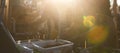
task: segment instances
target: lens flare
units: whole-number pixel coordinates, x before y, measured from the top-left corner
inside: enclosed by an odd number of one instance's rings
[[[93,16],[83,16],[84,21],[83,22],[84,26],[89,27],[91,27],[95,25],[95,17]]]
[[[92,27],[94,28],[90,30],[87,37],[89,43],[94,44],[100,44],[104,42],[107,38],[109,32],[108,27],[101,25],[102,26],[98,26]]]

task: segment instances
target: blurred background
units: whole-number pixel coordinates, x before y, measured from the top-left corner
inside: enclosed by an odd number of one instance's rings
[[[74,43],[74,48],[76,53],[79,52],[80,48],[89,48],[98,46],[98,48],[104,47],[107,48],[111,49],[112,48],[116,49],[120,49],[120,23],[120,0],[6,0],[5,8],[4,12],[5,12],[3,20],[6,28],[8,29],[16,41],[20,40],[33,39],[40,39],[45,40],[63,39],[68,40]],[[98,50],[100,50],[99,48]],[[3,0],[0,0],[1,1]]]

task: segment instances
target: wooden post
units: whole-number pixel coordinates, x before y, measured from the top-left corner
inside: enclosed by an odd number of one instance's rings
[[[118,38],[119,40],[118,35],[118,29],[116,28],[118,28],[117,15],[117,8],[118,4],[117,6],[117,0],[114,0],[113,3],[112,9],[113,15],[113,17],[114,15],[113,20],[115,24],[115,29],[116,33],[115,31],[116,41],[116,48],[120,47],[119,46],[119,42]]]
[[[7,29],[9,24],[8,23],[8,19],[9,7],[9,0],[6,0],[5,3],[5,12],[4,16],[3,20],[4,18],[4,23],[6,27]]]

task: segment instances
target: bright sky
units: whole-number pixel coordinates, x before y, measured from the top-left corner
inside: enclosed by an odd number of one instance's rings
[[[120,0],[117,1],[117,2],[120,7]]]
[[[120,7],[120,0],[117,0],[117,3]],[[111,1],[111,6],[113,2],[113,0],[109,0]]]

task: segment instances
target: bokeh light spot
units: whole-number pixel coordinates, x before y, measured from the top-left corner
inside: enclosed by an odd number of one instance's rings
[[[84,21],[83,22],[84,26],[89,27],[91,27],[95,25],[95,20],[96,20],[94,16],[83,16]]]
[[[92,27],[94,28],[90,30],[87,37],[88,38],[88,42],[92,44],[100,44],[104,42],[107,38],[109,31],[107,27],[105,26],[94,26],[96,27]]]

